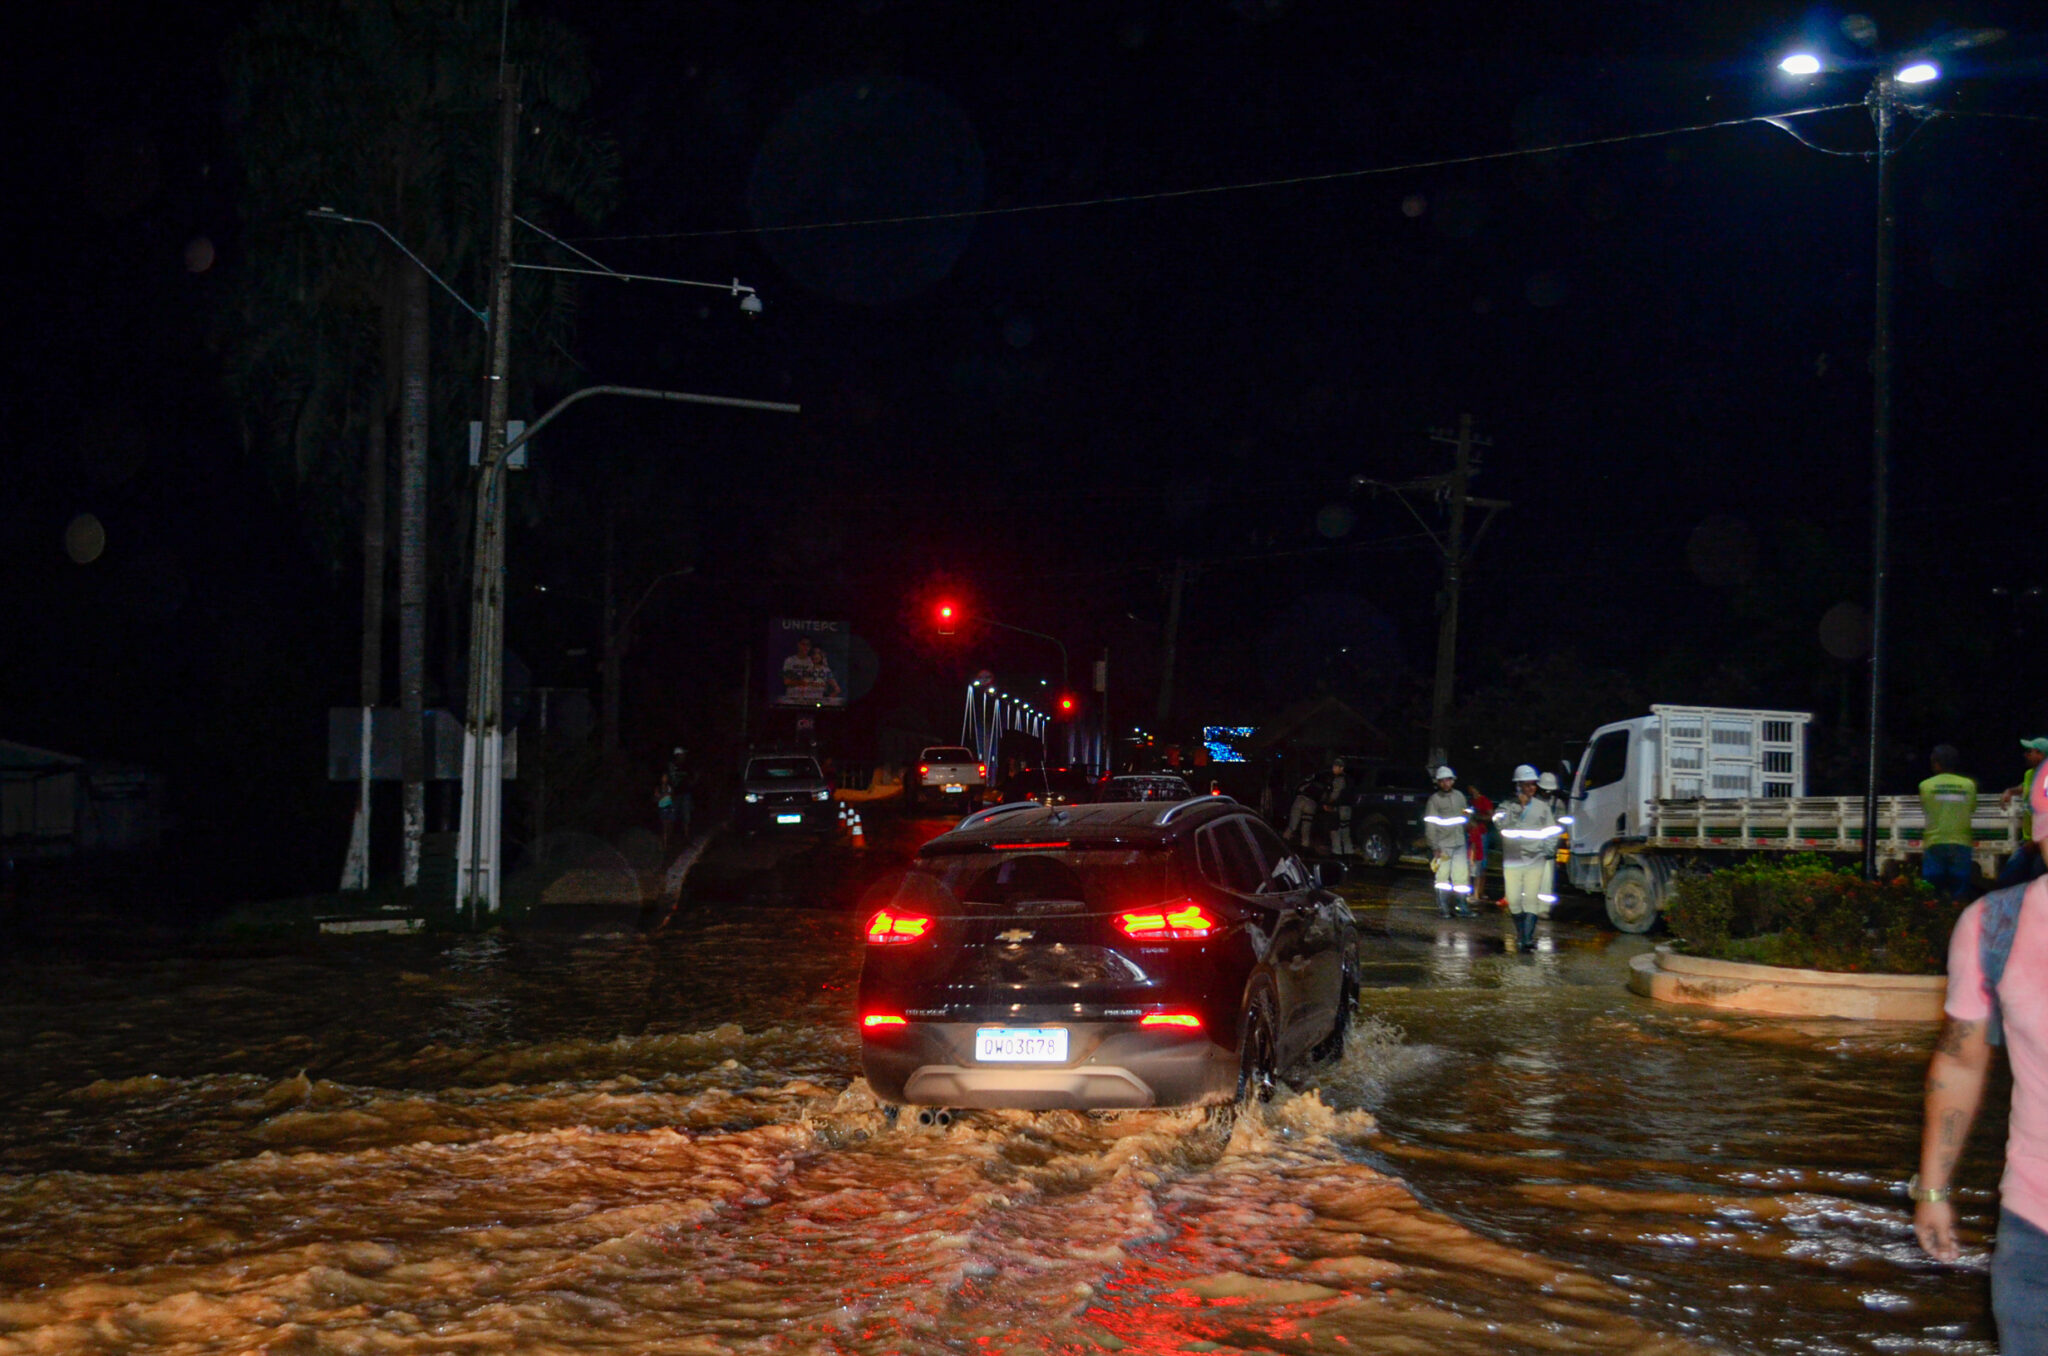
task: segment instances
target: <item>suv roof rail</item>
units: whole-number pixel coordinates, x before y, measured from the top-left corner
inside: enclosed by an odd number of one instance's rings
[[[1038,802],[1028,801],[1009,802],[975,812],[962,819],[951,831],[959,831],[986,823],[998,816],[1016,811],[1043,808]]]
[[[1183,811],[1196,806],[1213,803],[1237,804],[1235,798],[1224,794],[1207,794],[1176,803],[1164,812],[1156,822],[1163,827]]]

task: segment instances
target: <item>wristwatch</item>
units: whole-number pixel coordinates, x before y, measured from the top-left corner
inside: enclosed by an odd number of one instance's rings
[[[1919,1176],[1916,1172],[1910,1179],[1906,1187],[1906,1193],[1910,1199],[1918,1203],[1937,1203],[1947,1201],[1951,1196],[1952,1188],[1948,1186],[1936,1187],[1922,1187]]]

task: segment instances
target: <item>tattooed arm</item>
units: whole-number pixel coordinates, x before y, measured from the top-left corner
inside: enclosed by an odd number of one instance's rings
[[[1929,1066],[1926,1081],[1925,1114],[1919,1169],[1923,1189],[1951,1186],[1954,1172],[1982,1098],[1990,1057],[1986,1021],[1964,1021],[1946,1017]],[[1956,1214],[1952,1201],[1916,1203],[1915,1231],[1923,1250],[1940,1261],[1954,1261],[1961,1252],[1955,1236]]]

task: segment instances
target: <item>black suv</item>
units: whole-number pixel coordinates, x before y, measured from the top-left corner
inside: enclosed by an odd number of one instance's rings
[[[1376,758],[1345,757],[1352,803],[1351,836],[1353,847],[1365,866],[1378,868],[1392,866],[1404,855],[1417,851],[1427,855],[1422,838],[1421,814],[1433,788],[1421,773],[1410,773]]]
[[[864,1072],[875,1094],[886,1102],[961,1108],[1086,1109],[1212,1103],[1268,1094],[1276,1072],[1311,1054],[1328,1059],[1340,1054],[1358,989],[1357,927],[1351,913],[1255,813],[1224,796],[1170,803],[997,806],[923,845],[909,870],[878,889],[869,918],[857,1010]]]

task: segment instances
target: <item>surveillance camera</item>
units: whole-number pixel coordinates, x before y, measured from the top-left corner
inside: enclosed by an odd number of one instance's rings
[[[758,295],[750,293],[741,300],[740,305],[741,311],[750,316],[757,316],[764,310],[763,304]]]

